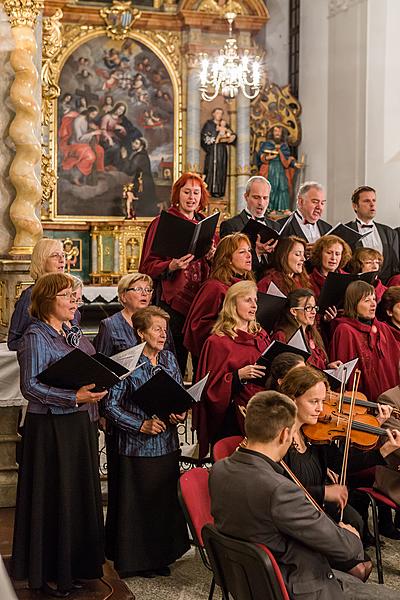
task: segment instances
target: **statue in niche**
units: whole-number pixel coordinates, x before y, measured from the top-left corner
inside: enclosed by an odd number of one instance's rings
[[[281,212],[290,210],[291,199],[293,191],[293,179],[296,168],[301,168],[301,166],[294,157],[290,155],[290,150],[286,140],[286,130],[281,126],[275,126],[270,129],[267,141],[262,143],[257,154],[257,166],[259,170],[259,174],[267,178],[271,184],[271,190],[269,208],[270,212],[276,211]]]
[[[212,119],[207,120],[202,129],[201,134],[201,145],[206,154],[204,166],[204,174],[209,193],[213,197],[222,198],[225,194],[227,173],[228,169],[228,145],[234,143],[236,139],[236,135],[230,128],[223,116],[224,112],[222,108],[215,108],[212,112]]]

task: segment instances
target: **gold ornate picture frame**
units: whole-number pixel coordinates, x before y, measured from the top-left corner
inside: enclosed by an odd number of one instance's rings
[[[132,27],[118,36],[110,35],[106,25],[62,24],[62,11],[58,9],[53,16],[45,18],[43,25],[42,94],[42,180],[43,186],[42,221],[67,222],[124,220],[123,186],[131,182],[135,185],[137,220],[147,220],[159,212],[168,199],[171,185],[183,168],[183,126],[181,64],[181,32],[135,31]],[[145,138],[147,148],[141,144],[138,152],[139,138]],[[85,99],[86,106],[78,105],[81,100]],[[87,113],[91,106],[98,110]]]

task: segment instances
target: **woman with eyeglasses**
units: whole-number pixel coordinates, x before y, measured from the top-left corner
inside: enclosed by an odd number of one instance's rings
[[[27,580],[31,589],[40,589],[47,595],[64,598],[83,586],[78,579],[96,579],[102,576],[102,565],[104,561],[102,503],[99,477],[96,433],[91,423],[97,416],[97,404],[108,392],[92,392],[94,384],[71,390],[51,387],[40,382],[37,375],[77,347],[88,354],[94,354],[95,350],[85,337],[72,340],[66,335],[64,324],[73,319],[76,308],[72,277],[62,273],[49,273],[39,278],[32,289],[31,314],[34,319],[22,338],[18,350],[21,390],[28,403],[22,442],[22,459],[19,472],[12,563],[12,576],[18,580]]]
[[[365,394],[370,401],[376,402],[379,395],[399,383],[398,365],[400,358],[400,343],[389,325],[376,319],[376,312],[377,304],[374,287],[363,281],[351,282],[346,291],[343,316],[336,319],[337,325],[332,338],[329,352],[331,359],[347,362],[357,357],[358,361],[357,367],[361,372],[359,390]],[[349,381],[350,386],[352,383],[353,377]]]
[[[117,504],[112,509],[115,516],[112,547],[114,566],[121,577],[140,576],[147,578],[170,575],[170,565],[189,549],[188,535],[182,511],[178,503],[177,486],[179,475],[179,449],[177,425],[185,419],[186,414],[171,414],[163,420],[156,415],[149,417],[134,400],[140,396],[140,388],[161,368],[182,386],[182,378],[174,353],[164,349],[166,340],[169,315],[158,307],[151,306],[137,311],[133,318],[134,333],[145,345],[139,360],[139,367],[130,376],[110,390],[105,401],[106,417],[111,420],[117,432],[118,452],[118,461],[109,466],[118,469],[117,480],[118,493],[111,499]],[[109,546],[106,550],[107,558]]]
[[[65,262],[65,257],[61,240],[43,238],[37,242],[33,249],[30,268],[30,276],[35,283],[42,275],[48,273],[60,273],[64,272]],[[31,317],[29,313],[29,308],[31,301],[31,297],[34,284],[26,288],[21,294],[15,305],[9,328],[7,342],[9,350],[17,350],[21,339],[25,331],[31,323]],[[72,320],[75,324],[79,324],[80,320],[80,314],[77,310]]]
[[[201,353],[198,367],[197,378],[199,380],[209,373],[209,377],[201,401],[193,407],[193,423],[199,439],[199,458],[206,456],[210,445],[222,438],[243,433],[243,419],[238,409],[239,405],[246,406],[251,397],[257,392],[264,389],[262,379],[266,368],[255,363],[269,344],[269,336],[256,321],[257,299],[257,285],[251,281],[241,281],[232,285],[227,291],[222,308],[212,330],[212,334],[206,341]]]
[[[118,312],[100,322],[99,331],[93,342],[96,351],[110,357],[118,353],[137,345],[140,341],[134,330],[132,320],[138,311],[149,306],[153,296],[153,281],[149,276],[141,273],[134,273],[123,276],[118,282],[118,295],[119,301],[123,308]],[[117,430],[110,419],[105,419],[105,436],[107,463],[107,488],[108,498],[106,528],[106,540],[107,558],[112,559],[114,554],[113,545],[114,547],[116,515],[115,517],[116,495],[118,491],[117,481],[118,447]],[[174,352],[174,345],[169,329],[165,348]],[[104,403],[100,403],[100,410],[101,416],[104,420]]]
[[[186,316],[196,295],[202,284],[208,278],[210,269],[209,263],[215,250],[214,245],[205,257],[195,260],[193,255],[189,254],[179,258],[174,258],[154,255],[152,251],[152,245],[159,220],[157,216],[147,229],[143,246],[139,270],[148,275],[156,282],[157,293],[160,297],[155,302],[170,314],[170,326],[175,345],[177,358],[183,377],[185,373],[188,353],[184,345],[183,338],[183,329]],[[183,173],[173,185],[171,196],[171,205],[167,212],[177,217],[196,223],[204,218],[200,211],[205,210],[208,202],[209,194],[206,186],[201,176],[194,173]]]
[[[383,256],[378,250],[372,248],[360,247],[355,250],[352,258],[349,264],[349,271],[354,274],[372,272],[376,272],[376,277],[373,283],[373,285],[377,302],[380,302],[383,294],[387,288],[382,282],[379,277],[379,273],[384,261]]]
[[[273,282],[279,289],[285,295],[297,288],[305,288],[310,287],[310,283],[309,278],[304,266],[305,261],[306,241],[301,238],[295,236],[291,236],[287,238],[280,239],[273,255],[273,261],[274,267],[266,271],[265,276],[259,281],[258,286],[259,291],[266,293],[270,283]]]
[[[311,262],[313,266],[313,270],[310,275],[311,284],[316,298],[318,299],[327,276],[331,272],[335,272],[344,273],[343,269],[352,257],[351,247],[343,240],[335,235],[325,235],[318,239],[313,245],[311,256]]]
[[[218,243],[212,264],[210,276],[201,287],[194,300],[185,321],[184,331],[184,344],[191,353],[194,370],[205,342],[209,336],[221,309],[225,295],[231,285],[241,280],[255,281],[252,271],[252,264],[251,243],[247,236],[241,233],[235,233],[225,237]]]
[[[337,368],[342,362],[336,361],[328,365],[328,358],[322,338],[316,326],[316,318],[318,311],[314,294],[311,290],[300,288],[289,293],[287,297],[287,302],[285,311],[281,316],[276,328],[273,339],[286,343],[297,330],[301,328],[308,346],[311,356],[308,360],[308,363],[322,370],[328,368]]]

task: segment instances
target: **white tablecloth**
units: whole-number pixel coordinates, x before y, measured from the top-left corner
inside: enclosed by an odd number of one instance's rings
[[[83,296],[87,301],[92,302],[99,297],[103,300],[100,301],[110,302],[118,300],[117,286],[84,286],[83,291]]]
[[[17,406],[22,406],[27,404],[20,391],[20,385],[19,366],[17,360],[17,353],[13,351],[9,351],[5,343],[0,343],[0,407]]]

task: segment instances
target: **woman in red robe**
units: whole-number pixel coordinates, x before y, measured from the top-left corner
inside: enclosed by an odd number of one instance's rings
[[[197,432],[199,443],[199,457],[207,456],[210,443],[214,444],[217,440],[227,436],[243,433],[243,419],[237,409],[240,404],[246,406],[249,400],[257,392],[265,388],[256,381],[264,375],[265,368],[255,364],[259,357],[269,344],[269,338],[267,334],[255,320],[257,307],[257,287],[252,281],[242,281],[232,285],[227,291],[222,309],[210,336],[207,340],[200,355],[197,378],[201,379],[209,372],[209,378],[200,403],[196,405],[193,414],[193,424]]]
[[[273,282],[283,294],[287,295],[291,291],[297,288],[306,288],[310,287],[310,281],[304,266],[305,260],[306,241],[299,237],[291,236],[287,238],[280,239],[273,255],[274,267],[266,272],[265,276],[259,281],[258,286],[259,291],[266,293],[270,283]]]
[[[208,263],[214,252],[213,247],[206,257],[196,260],[191,253],[178,259],[158,256],[152,253],[152,245],[159,220],[157,216],[147,229],[144,241],[139,270],[153,278],[160,297],[157,302],[170,316],[170,327],[174,340],[176,351],[177,361],[184,377],[188,353],[183,344],[183,325],[194,298],[203,283],[208,277],[210,268]],[[173,185],[171,197],[171,206],[167,212],[179,217],[196,223],[205,217],[197,211],[204,210],[207,204],[209,195],[203,179],[199,175],[192,173],[184,173]]]
[[[365,394],[370,401],[376,402],[379,395],[385,391],[396,386],[399,382],[398,366],[400,358],[400,342],[396,338],[388,324],[378,321],[375,317],[377,303],[374,288],[365,282],[357,281],[350,284],[346,291],[344,306],[344,316],[337,318],[337,324],[330,347],[330,359],[345,362],[358,357],[357,367],[361,372],[359,390]]]
[[[197,364],[203,345],[209,336],[221,309],[226,292],[233,283],[242,280],[255,281],[251,270],[252,264],[251,243],[247,236],[241,233],[234,233],[223,238],[217,246],[213,261],[210,277],[202,286],[196,296],[187,315],[183,332],[185,346],[191,353],[193,362]]]
[[[376,278],[372,285],[375,289],[375,294],[377,302],[379,302],[387,288],[382,282],[379,277],[379,271],[383,264],[383,255],[377,250],[372,248],[360,247],[355,250],[349,266],[350,268],[350,272],[355,274],[357,273],[376,272]]]
[[[400,286],[391,286],[384,292],[380,306],[383,318],[390,326],[393,334],[400,343]]]
[[[316,367],[322,370],[328,368],[337,368],[341,363],[338,361],[328,364],[328,358],[322,338],[316,326],[316,318],[318,310],[314,294],[311,290],[300,288],[289,293],[287,299],[287,306],[278,323],[273,339],[286,343],[295,332],[301,327],[311,355],[307,363]]]
[[[311,284],[314,291],[314,295],[318,299],[327,276],[329,272],[345,272],[341,269],[350,261],[352,254],[349,245],[339,237],[334,235],[325,235],[314,243],[311,256],[311,261],[314,268],[310,275]]]

